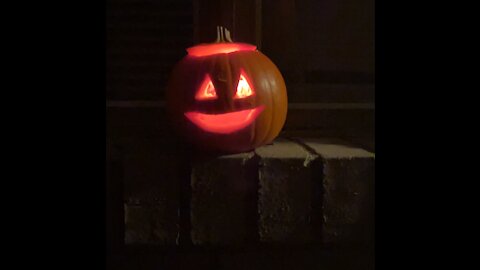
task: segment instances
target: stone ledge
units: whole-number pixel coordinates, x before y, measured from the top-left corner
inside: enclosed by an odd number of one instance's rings
[[[337,140],[319,139],[301,139],[299,141],[312,151],[320,156],[322,160],[323,191],[322,206],[323,217],[322,228],[322,242],[330,244],[338,244],[348,242],[356,242],[373,244],[374,230],[374,203],[375,157],[374,153],[352,146],[347,143]]]
[[[190,187],[189,234],[192,243],[197,246],[240,246],[260,244],[340,245],[352,243],[373,243],[374,178],[375,154],[336,140],[302,139],[280,139],[269,145],[261,147],[252,152],[197,160],[191,164]],[[126,242],[130,244],[143,244],[178,245],[179,217],[172,214],[179,211],[178,202],[153,201],[149,198],[131,198],[125,206],[128,218],[126,218]],[[160,191],[172,198],[180,198],[178,188]]]
[[[319,233],[321,215],[320,196],[321,180],[319,176],[315,177],[316,173],[320,172],[317,160],[318,156],[309,152],[296,142],[278,138],[273,144],[256,149],[260,161],[259,174],[259,196],[258,201],[259,223],[258,231],[261,242],[274,243],[301,243],[320,242]]]
[[[232,245],[252,242],[256,241],[256,195],[257,185],[256,180],[257,162],[253,153],[244,153],[242,154],[222,156],[211,160],[196,162],[192,165],[191,184],[192,195],[191,200],[191,236],[193,244],[204,245]]]
[[[178,235],[177,220],[172,217],[166,204],[160,202],[158,203],[152,203],[132,204],[128,203],[124,204],[125,220],[125,244],[138,244],[171,245],[175,245]]]

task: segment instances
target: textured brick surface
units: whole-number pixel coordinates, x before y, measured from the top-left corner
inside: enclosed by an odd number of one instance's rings
[[[306,139],[302,141],[314,151],[321,156],[323,163],[323,212],[324,218],[322,232],[322,236],[325,243],[332,243],[339,244],[356,242],[366,244],[373,244],[374,218],[374,196],[375,166],[375,155],[367,151],[351,146],[346,145],[341,142],[330,140]]]
[[[177,235],[177,228],[175,222],[176,219],[168,218],[168,210],[164,203],[159,202],[157,203],[149,203],[151,204],[143,203],[138,205],[129,203],[125,203],[125,244],[167,244],[171,245],[175,243]]]
[[[139,138],[132,138],[132,140],[124,140],[125,154],[124,161],[125,239],[125,243],[130,244],[156,243],[163,245],[175,245],[178,234],[179,183],[180,163],[179,157],[170,150],[169,142],[164,142],[157,139]]]
[[[279,139],[274,144],[259,148],[255,151],[260,157],[259,180],[260,187],[258,203],[259,213],[259,233],[261,242],[276,243],[307,243],[319,241],[319,232],[321,217],[321,202],[320,197],[321,179],[316,177],[320,164],[316,161],[317,156],[309,153],[295,142]]]
[[[191,184],[192,189],[191,208],[191,236],[193,244],[206,245],[230,245],[241,244],[255,241],[256,235],[256,212],[257,177],[256,160],[252,152],[240,154],[224,156],[214,159],[198,162],[193,165]]]
[[[190,201],[185,213],[189,215],[188,226],[182,237],[191,237],[193,244],[201,246],[231,246],[255,243],[280,244],[315,244],[372,243],[373,238],[374,182],[374,154],[341,142],[312,139],[295,141],[278,138],[274,143],[257,149],[253,152],[194,161],[189,176],[191,192],[188,196]],[[152,243],[167,245],[178,245],[180,220],[178,211],[180,202],[179,189],[179,163],[162,144],[147,140],[131,142],[130,148],[125,150],[125,242],[129,244]]]
[[[106,259],[108,267],[111,267],[114,263],[114,257],[122,246],[124,242],[124,228],[123,224],[124,220],[123,197],[123,175],[121,153],[115,143],[109,140],[107,140],[106,173],[106,231],[107,253],[107,259]]]

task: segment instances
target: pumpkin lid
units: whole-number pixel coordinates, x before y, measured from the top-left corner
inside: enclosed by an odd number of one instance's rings
[[[189,55],[198,57],[211,55],[224,53],[226,54],[239,51],[252,51],[256,50],[256,46],[254,45],[243,43],[213,43],[209,44],[202,44],[192,47],[188,48],[187,51]]]

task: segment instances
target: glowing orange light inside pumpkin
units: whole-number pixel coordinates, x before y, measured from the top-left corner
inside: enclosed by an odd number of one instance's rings
[[[250,125],[258,116],[265,108],[265,105],[262,105],[253,109],[249,109],[238,111],[220,114],[207,114],[199,112],[186,112],[184,115],[192,122],[197,126],[204,130],[208,132],[223,134],[228,134],[242,129]]]
[[[187,49],[188,55],[199,57],[206,56],[223,53],[226,54],[239,51],[252,51],[256,50],[256,46],[248,44],[240,43],[213,43],[215,44],[198,45]]]
[[[241,73],[240,78],[237,87],[236,93],[234,97],[234,98],[239,99],[248,97],[254,94],[253,90],[251,88],[245,77],[242,72],[242,75]]]
[[[209,100],[216,99],[217,97],[217,95],[215,89],[211,80],[209,76],[207,75],[201,85],[195,96],[195,99],[198,100]]]

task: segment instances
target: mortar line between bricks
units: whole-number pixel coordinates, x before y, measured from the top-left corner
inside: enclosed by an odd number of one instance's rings
[[[314,187],[318,187],[311,192],[318,192],[318,201],[313,201],[311,206],[313,210],[319,211],[319,215],[321,219],[314,222],[318,225],[320,229],[318,231],[314,230],[314,233],[317,233],[317,236],[323,236],[324,234],[325,223],[324,206],[325,182],[325,172],[324,174],[325,159],[311,147],[309,146],[298,138],[288,137],[284,138],[295,143],[296,143],[310,154],[317,156],[312,162],[310,166],[314,167],[317,162],[319,166],[318,170],[313,171],[311,182],[312,181]],[[315,193],[313,198],[316,198]],[[317,180],[319,177],[320,181]],[[321,241],[323,242],[323,238]]]
[[[298,138],[297,138],[286,136],[287,137],[283,137],[288,140],[298,144],[308,152],[311,154],[315,155],[322,159],[323,161],[323,157],[318,153],[311,147],[306,144]]]
[[[255,164],[255,171],[256,169],[255,176],[256,191],[255,194],[255,203],[256,209],[255,213],[256,217],[256,224],[255,228],[256,228],[254,243],[258,246],[262,246],[264,243],[261,242],[260,232],[261,226],[260,200],[260,192],[261,187],[260,180],[260,172],[263,165],[262,162],[262,157],[258,154],[256,149],[253,150],[254,156],[251,158],[254,160]]]

